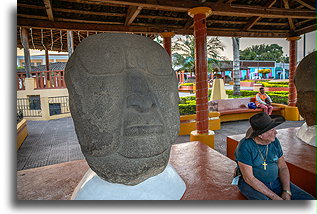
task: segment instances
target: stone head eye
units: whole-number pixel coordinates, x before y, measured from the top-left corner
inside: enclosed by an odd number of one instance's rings
[[[147,64],[149,73],[156,75],[169,75],[171,74],[173,70],[170,62],[170,58],[166,51],[161,47],[155,51],[150,51],[147,53],[148,57]]]
[[[79,60],[83,66],[86,70],[85,71],[90,74],[101,75],[110,74],[114,74],[122,72],[124,68],[125,63],[124,56],[123,52],[121,48],[111,44],[111,43],[103,48],[99,48],[100,43],[95,43],[91,41],[86,42],[83,40],[84,45],[77,48],[83,49],[78,54]]]

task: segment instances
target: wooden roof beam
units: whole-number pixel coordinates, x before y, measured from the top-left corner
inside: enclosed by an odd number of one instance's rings
[[[316,24],[312,24],[314,25],[307,26],[299,29],[297,29],[295,33],[297,34],[295,35],[301,35],[306,33],[311,32],[315,30],[316,30]]]
[[[198,1],[194,1],[172,0],[174,1],[166,0],[160,0],[159,3],[149,3],[143,0],[107,0],[106,3],[109,4],[113,4],[123,6],[139,6],[143,8],[155,10],[165,10],[179,12],[186,12],[190,9],[195,7],[204,6],[209,7],[213,10],[213,15],[228,16],[259,16],[263,18],[287,18],[287,17],[303,19],[315,19],[315,11],[307,10],[292,9],[278,8],[272,8],[268,9],[262,6],[233,5],[215,2],[206,2],[202,4]],[[98,4],[102,4],[106,2],[103,0],[84,0],[83,3]],[[78,2],[78,0],[66,0],[73,2]]]
[[[311,5],[311,3],[309,2],[306,1],[308,0],[294,0],[296,1],[302,5],[310,9],[315,11],[316,10],[316,6],[315,5]]]
[[[256,23],[258,21],[262,18],[258,16],[254,16],[252,17],[251,17],[250,21],[244,26],[242,30],[245,31],[247,31],[251,29]]]
[[[250,20],[244,27],[242,30],[245,31],[247,31],[251,29],[256,23],[256,22],[260,20],[262,18],[259,16],[253,16]],[[276,0],[271,0],[264,6],[267,8],[271,8],[276,2]]]
[[[48,15],[48,19],[51,21],[54,21],[54,19],[52,7],[51,0],[43,0],[44,2],[45,7],[47,15]]]
[[[126,16],[126,14],[106,12],[102,12],[88,11],[82,10],[70,9],[58,8],[54,8],[54,11],[61,12],[70,13],[74,13],[88,15],[106,16],[111,16],[122,17]]]
[[[295,32],[296,28],[292,19],[293,18],[288,18],[288,20],[291,31]],[[284,5],[286,9],[289,9],[290,8],[288,2],[288,0],[283,0]]]
[[[60,21],[51,22],[43,19],[40,23],[33,20],[29,20],[17,17],[17,25],[23,27],[23,26],[27,27],[47,29],[69,30],[78,31],[107,32],[123,32],[144,33],[148,33],[157,34],[165,31],[166,30],[175,32],[176,34],[191,35],[193,34],[193,30],[189,29],[185,29],[182,27],[175,28],[169,27],[161,27],[157,26],[153,27],[139,26],[127,26],[108,24],[97,24],[89,23],[89,24],[81,22],[76,23],[72,22],[58,22]],[[266,32],[244,32],[234,29],[229,29],[219,30],[219,28],[207,28],[207,36],[217,36],[240,37],[253,37],[276,38],[285,38],[290,36],[290,34],[284,31],[280,32],[273,32],[269,30]]]
[[[188,18],[188,19],[184,27],[184,29],[191,29],[189,28],[193,27],[194,23],[193,18]]]
[[[223,2],[223,3],[227,4],[231,4],[234,0],[222,0]]]
[[[125,22],[125,26],[127,26],[131,24],[135,19],[142,9],[142,7],[138,6],[129,6],[127,13],[126,19]]]

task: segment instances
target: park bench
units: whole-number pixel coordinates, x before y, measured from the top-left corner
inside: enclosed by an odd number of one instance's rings
[[[299,128],[287,128],[285,129],[277,129],[277,137],[281,144],[284,155],[285,160],[289,169],[290,174],[290,178],[293,183],[306,191],[312,195],[316,197],[316,148],[304,142],[295,136]],[[239,135],[233,135],[227,137],[227,155],[230,159],[234,160],[234,153],[237,146],[239,142],[246,134],[241,134]]]
[[[255,114],[263,111],[261,108],[251,109],[248,108],[248,104],[255,101],[254,97],[249,97],[245,98],[225,99],[216,100],[213,100],[208,102],[209,109],[210,113],[215,111],[220,113],[220,118],[221,122],[233,121],[242,120],[246,120],[248,119]],[[271,114],[275,114],[284,115],[285,105],[281,104],[272,103],[273,109],[273,113]]]

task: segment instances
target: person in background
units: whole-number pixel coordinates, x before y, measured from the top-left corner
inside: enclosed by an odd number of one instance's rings
[[[261,87],[260,90],[260,92],[256,94],[255,102],[256,106],[263,109],[263,111],[269,115],[271,115],[271,114],[273,110],[273,106],[271,105],[272,101],[272,100],[265,92],[263,87]]]
[[[261,112],[251,117],[249,121],[251,126],[248,130],[245,137],[240,141],[235,152],[235,159],[238,165],[236,176],[238,180],[237,184],[240,191],[247,199],[252,200],[315,200],[315,198],[311,195],[295,185],[290,180],[290,174],[284,158],[282,148],[280,142],[276,137],[277,133],[275,127],[279,125],[285,121],[284,117],[279,115],[272,115],[270,116],[263,112]]]

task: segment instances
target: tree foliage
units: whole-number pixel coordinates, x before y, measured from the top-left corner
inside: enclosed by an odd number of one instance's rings
[[[240,50],[240,60],[263,60],[281,62],[289,62],[289,58],[287,56],[283,56],[283,52],[282,47],[277,44],[269,44],[271,45],[264,44],[260,44],[262,45],[254,45],[243,50]]]
[[[266,74],[271,73],[271,69],[262,69],[257,72],[259,73]]]
[[[193,36],[188,35],[186,36],[177,38],[177,40],[172,44],[173,58],[173,66],[178,67],[180,67],[180,71],[181,70],[191,71],[190,72],[194,71],[195,65],[195,41]],[[208,67],[208,71],[212,71],[214,67],[218,64],[217,61],[224,58],[219,56],[219,52],[220,50],[224,50],[225,47],[219,39],[218,37],[211,37],[207,39],[207,47]]]

